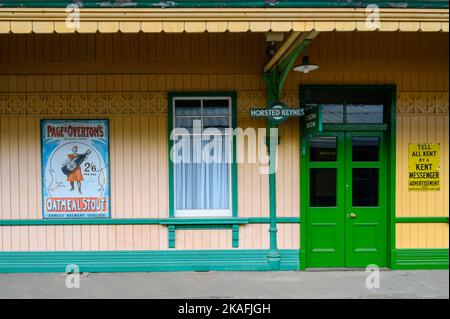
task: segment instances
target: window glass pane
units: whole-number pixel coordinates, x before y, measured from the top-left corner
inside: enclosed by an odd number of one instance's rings
[[[204,128],[216,128],[222,131],[225,128],[231,127],[230,122],[228,117],[204,117],[203,122]]]
[[[310,161],[315,162],[333,162],[337,160],[337,137],[310,137]]]
[[[205,115],[224,116],[228,116],[230,111],[229,108],[229,100],[217,99],[206,100],[208,99],[204,100],[203,101],[203,114]]]
[[[390,105],[391,95],[389,91],[384,89],[356,87],[352,88],[339,86],[334,88],[309,88],[304,91],[301,99],[305,105],[313,104],[323,105],[323,123],[337,124],[342,123],[346,123],[351,124],[355,123],[376,124],[384,123],[385,118],[383,113],[384,107]]]
[[[344,121],[344,106],[341,104],[324,104],[321,106],[322,110],[322,122],[325,123],[332,123],[336,124],[343,123]]]
[[[336,207],[337,173],[337,168],[310,168],[310,207]]]
[[[370,162],[379,160],[379,137],[352,137],[352,161],[357,162],[365,161]]]
[[[194,131],[193,130],[194,121],[199,121],[195,123],[197,124],[198,129],[202,130],[201,125],[201,118],[197,117],[177,117],[175,121],[175,127],[178,128],[185,128],[190,132]]]
[[[378,206],[378,184],[379,176],[378,168],[352,168],[352,207],[374,207]]]
[[[191,116],[196,115],[200,115],[201,111],[201,101],[199,100],[184,100],[179,99],[175,100],[175,115]]]
[[[346,111],[346,117],[347,123],[362,123],[383,124],[383,105],[360,105],[348,104]]]

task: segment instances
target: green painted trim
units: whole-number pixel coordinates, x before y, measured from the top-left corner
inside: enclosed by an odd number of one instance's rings
[[[388,129],[388,125],[386,124],[323,124],[323,131],[387,131]]]
[[[301,223],[300,217],[277,217],[276,220],[276,224],[281,223],[296,224]],[[248,219],[248,223],[251,224],[266,224],[270,223],[270,217],[249,217]]]
[[[0,252],[0,273],[31,273],[54,272],[66,272],[66,265],[75,264],[79,266],[81,272],[115,272],[158,271],[162,272],[171,271],[269,271],[270,269],[267,259],[268,250],[254,250],[235,249],[231,250],[186,250],[152,251],[101,251],[83,252],[79,251],[73,252]],[[279,250],[281,258],[280,270],[289,271],[299,270],[299,259],[298,250]]]
[[[160,224],[163,225],[204,225],[202,226],[211,225],[223,225],[244,224],[248,224],[248,218],[174,218],[172,219],[161,219]]]
[[[244,1],[232,0],[224,0],[220,1],[208,0],[200,0],[195,1],[191,0],[164,1],[156,0],[136,0],[128,2],[108,1],[103,2],[91,0],[82,1],[84,8],[242,8],[246,7],[251,8],[262,8],[266,7],[275,8],[363,8],[370,4],[375,4],[382,8],[448,8],[448,1],[436,0],[421,1],[419,0],[406,1],[398,0],[382,1],[378,0],[370,1],[351,0],[345,1],[339,1],[321,0],[317,1],[289,0],[280,1],[248,0]],[[63,8],[73,1],[61,0],[10,0],[2,2],[3,7],[55,8]]]
[[[237,219],[238,216],[238,176],[237,153],[237,143],[236,136],[237,135],[233,134],[232,157],[233,164],[232,165],[232,196],[232,216]],[[237,127],[237,96],[235,92],[228,93],[228,95],[231,96],[232,104],[232,125],[233,129]]]
[[[176,244],[176,226],[174,225],[169,225],[168,228],[168,248],[175,248]]]
[[[413,270],[414,269],[449,269],[449,249],[396,249],[396,260],[395,269]]]
[[[228,224],[206,224],[208,225],[201,224],[197,225],[193,224],[195,225],[173,225],[175,227],[176,227],[176,230],[193,230],[212,229],[232,229],[232,228],[235,224],[232,225]],[[171,224],[169,227],[172,226]],[[237,227],[238,226],[240,225],[236,225]]]
[[[397,89],[395,85],[380,86],[384,87],[390,91],[391,99],[391,106],[388,112],[387,117],[390,130],[387,131],[388,152],[387,157],[388,172],[387,185],[388,189],[387,194],[388,207],[387,222],[388,228],[387,232],[388,238],[387,242],[388,244],[387,250],[388,254],[388,258],[387,263],[391,269],[396,264],[397,256],[395,253],[396,247],[396,227],[395,223],[396,209],[396,146],[397,108],[397,102],[396,98],[397,94]]]
[[[174,143],[171,137],[171,133],[173,130],[173,98],[178,95],[174,93],[168,92],[168,114],[167,118],[168,138],[168,166],[169,170],[168,174],[169,178],[168,188],[169,198],[169,202],[168,204],[169,210],[168,212],[169,218],[174,218],[174,210],[175,212],[174,205],[174,180],[173,182],[174,174],[174,166],[171,160],[171,151]]]
[[[274,72],[279,76],[276,83],[277,85],[277,100],[280,100],[281,94],[283,90],[289,74],[293,67],[297,59],[304,50],[311,44],[312,40],[306,39],[297,45],[297,46],[286,58],[279,62]]]
[[[396,217],[395,221],[397,222],[395,223],[449,223],[449,217]]]
[[[234,248],[238,248],[239,246],[239,225],[233,225],[232,228],[232,247]]]
[[[62,225],[158,225],[163,219],[78,219],[44,219],[23,219],[19,220],[15,219],[13,220],[0,220],[0,226],[39,226]]]
[[[189,226],[194,226],[195,225],[207,227],[209,225],[215,226],[220,225],[247,224],[270,224],[270,217],[256,217],[242,218],[234,217],[232,218],[202,218],[193,218],[175,219],[171,218],[139,219],[82,219],[55,220],[41,219],[4,220],[0,220],[0,226],[39,226],[62,225],[177,225],[178,227],[182,225]],[[277,217],[277,223],[300,223],[299,217]]]

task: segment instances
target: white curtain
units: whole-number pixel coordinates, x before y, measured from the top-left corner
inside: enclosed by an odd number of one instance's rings
[[[231,167],[229,158],[230,154],[230,146],[227,139],[223,137],[220,150],[220,155],[215,158],[219,159],[209,163],[203,160],[199,163],[194,163],[194,143],[191,142],[190,159],[188,163],[183,162],[175,164],[175,210],[230,210],[230,171]],[[211,140],[201,141],[202,151],[205,145],[211,142]],[[217,155],[212,152],[211,155]]]

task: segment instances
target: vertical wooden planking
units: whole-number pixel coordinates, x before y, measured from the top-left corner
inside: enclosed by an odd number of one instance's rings
[[[124,176],[125,175],[124,168],[125,137],[124,132],[124,122],[122,117],[116,117],[114,120],[114,131],[110,132],[115,135],[114,136],[115,141],[114,146],[115,152],[111,154],[114,156],[114,161],[111,161],[111,165],[115,166],[113,168],[116,177],[114,181],[115,185],[115,196],[114,194],[115,209],[114,210],[116,218],[124,218],[125,216],[126,198],[124,194],[125,193]]]
[[[99,244],[98,245],[98,250],[108,250],[108,242],[109,244],[108,235],[108,225],[99,225],[98,228],[98,234],[99,232],[98,240]]]
[[[132,250],[142,250],[142,225],[133,225],[131,226],[133,230],[132,232],[133,234]]]
[[[150,236],[149,235],[150,239],[149,246],[151,250],[156,250],[160,249],[160,237],[162,240],[162,236],[161,236],[159,231],[158,226],[154,225],[148,225],[148,229]],[[167,242],[167,237],[166,240]]]
[[[168,184],[168,147],[167,143],[168,139],[167,130],[167,122],[165,118],[161,116],[157,116],[158,122],[157,121],[158,132],[157,134],[158,138],[158,165],[159,169],[158,180],[159,190],[165,190],[159,193],[158,206],[159,217],[164,218],[168,218],[168,199],[167,194]]]
[[[116,250],[118,249],[117,238],[117,233],[118,233],[117,229],[117,225],[108,225],[106,226],[107,230],[107,237],[108,241],[107,248],[109,250]]]
[[[28,204],[30,200],[30,197],[28,193],[28,184],[32,182],[32,181],[28,179],[34,179],[34,176],[29,174],[27,169],[28,167],[28,162],[31,154],[28,154],[29,147],[27,144],[27,119],[24,117],[20,117],[18,121],[18,145],[18,179],[20,198],[19,206],[18,210],[20,219],[25,219],[29,218]]]
[[[71,225],[72,231],[72,246],[74,251],[81,251],[82,249],[82,236],[81,231],[82,225],[73,225],[72,227]]]
[[[141,176],[140,183],[140,197],[142,214],[140,215],[144,218],[150,218],[151,214],[150,201],[150,196],[151,192],[149,175],[153,170],[150,165],[149,136],[149,116],[144,116],[140,118],[140,135],[141,145],[140,154],[141,152],[140,171]]]
[[[90,225],[82,225],[81,228],[81,250],[86,251],[91,250]]]
[[[133,250],[134,248],[134,237],[135,225],[123,225],[122,230],[123,228],[123,233],[124,239],[123,237],[124,245],[124,250]]]
[[[150,186],[147,192],[143,195],[150,199],[150,209],[149,213],[152,218],[156,218],[159,217],[159,199],[158,192],[152,190],[158,189],[159,182],[158,177],[160,172],[151,168],[159,167],[158,160],[158,156],[154,156],[158,153],[158,124],[157,126],[158,119],[155,117],[149,117],[149,129],[147,135],[146,133],[149,147],[149,168],[147,172]]]
[[[135,154],[133,154],[132,122],[131,117],[124,117],[123,122],[124,128],[123,132],[124,136],[124,160],[122,168],[124,175],[124,188],[123,193],[124,199],[124,210],[123,214],[124,218],[133,218],[134,214],[133,191],[133,158]],[[117,242],[119,249],[129,249],[132,245],[133,229],[124,225],[118,225],[116,229],[118,232]]]
[[[19,144],[18,135],[19,134],[18,127],[18,118],[10,118],[10,130],[9,135],[10,139],[9,152],[9,166],[10,182],[9,186],[10,190],[11,206],[11,219],[20,219],[19,206],[21,198],[20,190],[19,175],[19,168],[18,161],[19,151],[18,142]]]
[[[142,245],[142,250],[150,250],[151,248],[151,225],[142,225],[141,241]],[[158,249],[157,247],[156,249]]]
[[[97,251],[99,250],[100,246],[99,237],[100,239],[100,232],[99,230],[100,226],[98,225],[91,225],[88,227],[89,231],[88,229],[90,239],[89,244],[90,242],[90,247],[89,245],[90,250]]]
[[[132,176],[132,195],[131,197],[132,201],[129,206],[133,211],[126,216],[131,216],[134,218],[142,218],[142,208],[140,199],[143,195],[141,185],[141,177],[142,173],[141,166],[141,144],[142,142],[140,138],[141,125],[139,116],[133,116],[131,119],[132,126],[131,139],[131,146],[132,148],[130,153],[132,154],[131,167],[132,173],[129,175]]]
[[[9,158],[10,150],[10,123],[9,118],[2,117],[0,119],[1,125],[0,130],[0,147],[1,151],[0,153],[1,161],[2,165],[0,169],[1,171],[2,194],[1,201],[1,210],[3,219],[11,219],[12,217],[11,201],[10,178],[10,156]]]

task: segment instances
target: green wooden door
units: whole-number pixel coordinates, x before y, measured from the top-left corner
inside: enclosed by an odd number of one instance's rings
[[[365,267],[370,264],[376,264],[381,267],[386,266],[387,260],[386,220],[387,216],[386,189],[387,178],[386,173],[386,145],[383,132],[325,132],[306,138],[307,160],[306,178],[308,182],[308,186],[305,192],[307,211],[304,220],[306,224],[306,267]]]

